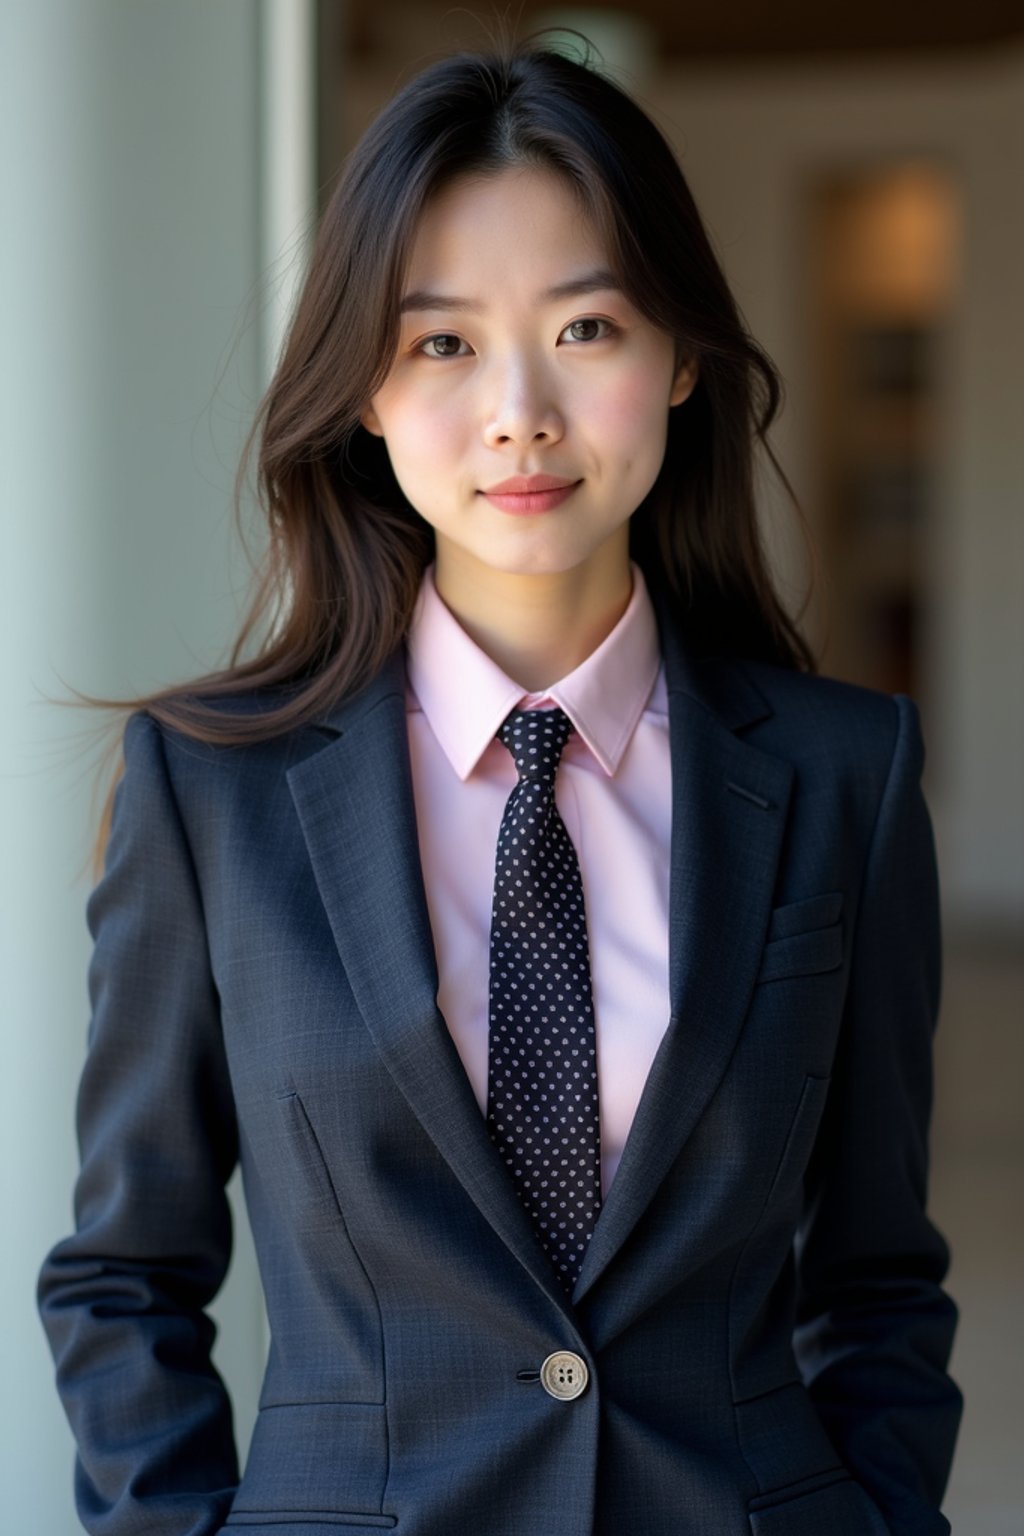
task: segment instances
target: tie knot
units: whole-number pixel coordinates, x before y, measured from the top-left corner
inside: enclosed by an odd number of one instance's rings
[[[557,707],[524,711],[514,710],[509,714],[496,734],[511,754],[520,780],[527,778],[553,783],[563,749],[573,729],[572,723],[564,711]]]

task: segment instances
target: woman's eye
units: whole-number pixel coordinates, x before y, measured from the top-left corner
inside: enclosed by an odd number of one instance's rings
[[[572,341],[590,341],[598,339],[604,339],[616,329],[611,322],[597,317],[584,317],[569,324],[563,334],[570,333]],[[605,327],[604,335],[598,335],[590,328]]]
[[[452,334],[437,334],[425,339],[418,350],[422,350],[434,345],[437,349],[434,353],[424,352],[426,356],[438,358],[452,357],[458,355],[458,348],[462,339]]]

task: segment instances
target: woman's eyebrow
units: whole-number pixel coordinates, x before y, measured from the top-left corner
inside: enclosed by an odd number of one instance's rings
[[[553,286],[539,295],[540,303],[552,303],[598,291],[611,289],[622,292],[621,285],[615,275],[608,269],[597,269]],[[416,290],[404,296],[399,307],[400,314],[423,310],[448,310],[478,313],[487,307],[483,304],[472,300],[420,290]]]

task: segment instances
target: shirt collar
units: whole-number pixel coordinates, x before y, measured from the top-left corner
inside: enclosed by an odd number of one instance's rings
[[[609,777],[616,771],[658,675],[660,660],[657,622],[640,566],[630,561],[633,587],[627,608],[606,638],[580,665],[541,694],[527,694],[470,637],[440,597],[434,583],[434,563],[424,571],[407,638],[407,672],[409,684],[433,732],[459,778],[466,781],[512,708],[534,708],[553,702],[561,707]]]

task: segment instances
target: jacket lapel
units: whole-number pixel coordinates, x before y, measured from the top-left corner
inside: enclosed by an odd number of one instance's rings
[[[572,1297],[576,1303],[588,1292],[622,1246],[689,1137],[723,1077],[745,1021],[768,924],[793,775],[791,765],[744,742],[734,732],[771,713],[766,701],[735,664],[720,661],[694,662],[687,656],[668,611],[660,604],[658,614],[668,691],[672,781],[669,935],[669,1023],[651,1069]]]
[[[287,777],[324,907],[353,994],[388,1070],[423,1127],[494,1229],[532,1276],[564,1308],[568,1302],[489,1134],[437,1001],[438,972],[420,861],[406,723],[404,650],[401,646],[375,680],[355,699],[330,714],[329,727],[337,739],[287,772]]]
[[[771,711],[737,665],[694,661],[687,654],[670,613],[656,597],[668,689],[672,777],[672,813],[669,942],[670,1022],[654,1062],[575,1289],[574,1303],[592,1288],[630,1233],[718,1087],[744,1023],[768,922],[792,778],[792,766],[745,743],[734,732]],[[526,1270],[563,1307],[567,1301],[491,1139],[437,1002],[437,967],[420,862],[406,724],[404,647],[400,647],[370,685],[324,719],[335,740],[290,770],[287,776],[324,906],[356,1001],[388,1069],[418,1119],[476,1204]]]

